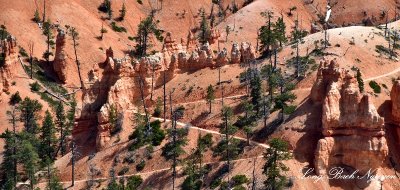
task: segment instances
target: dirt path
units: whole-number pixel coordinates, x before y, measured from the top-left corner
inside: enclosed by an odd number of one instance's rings
[[[177,122],[178,125],[184,127],[188,127],[190,129],[196,129],[200,131],[202,131],[213,134],[220,135],[226,135],[219,132],[213,130],[209,130],[193,126],[190,124],[181,122]],[[250,144],[251,144],[263,147],[264,148],[269,148],[269,145],[262,143],[257,142],[250,140]],[[233,136],[231,137],[240,140],[247,141],[247,139],[245,138],[240,137],[236,136]],[[152,117],[152,119],[157,119],[161,121],[165,120],[162,118]],[[166,122],[171,122],[171,120],[170,119],[166,119]]]
[[[150,175],[152,174],[166,171],[171,170],[171,167],[167,167],[169,168],[165,168],[151,171],[145,172],[140,172],[132,174],[123,175],[117,176],[114,177],[117,179],[130,177],[136,175]],[[232,162],[237,162],[244,161],[257,158],[263,158],[263,156],[261,155],[259,156],[247,158],[243,158],[230,161]],[[93,181],[104,180],[112,179],[112,177],[97,177],[99,178],[94,178]],[[89,181],[90,179],[82,179],[80,180],[74,180],[75,184]],[[215,164],[225,162],[227,161],[214,161],[212,162],[206,162],[203,164]],[[23,183],[19,183],[17,184],[18,186],[23,185],[29,185],[29,182],[25,182]],[[67,184],[73,182],[71,181],[62,181],[61,184]],[[47,184],[47,182],[46,182],[41,182],[36,185]],[[177,170],[179,170],[183,167],[181,166],[177,166]]]

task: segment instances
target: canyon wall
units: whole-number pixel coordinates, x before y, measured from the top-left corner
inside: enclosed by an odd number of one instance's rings
[[[3,40],[0,41],[0,52],[2,56],[2,60],[0,60],[0,95],[4,92],[8,92],[11,84],[11,80],[13,76],[13,74],[12,70],[13,64],[18,64],[18,55],[16,52],[16,48],[17,44],[16,43],[16,39],[12,36],[8,36],[7,39]]]
[[[179,73],[186,72],[190,72],[209,67],[213,68],[229,64],[236,64],[255,59],[255,48],[248,43],[234,44],[229,58],[228,50],[224,49],[219,52],[212,50],[210,45],[207,43],[193,47],[193,42],[190,32],[187,40],[188,44],[182,38],[180,43],[176,42],[168,32],[165,38],[162,52],[151,55],[138,59],[127,56],[121,59],[114,58],[112,47],[106,50],[106,59],[103,63],[95,64],[89,74],[88,80],[83,91],[83,108],[78,119],[78,125],[76,130],[84,130],[92,125],[97,126],[96,149],[101,150],[107,147],[111,138],[111,133],[113,126],[109,121],[109,117],[111,108],[118,110],[128,110],[132,112],[137,112],[136,102],[141,101],[141,86],[144,98],[149,94],[152,88],[155,89],[163,85],[165,73],[165,82],[172,80]],[[64,73],[63,68],[65,62],[60,55],[56,64],[62,69],[57,69]],[[59,33],[59,47],[62,49],[63,40],[62,33]],[[218,36],[218,32],[214,32],[214,36]],[[63,55],[62,50],[58,54]],[[64,76],[61,73],[60,79]]]
[[[327,175],[330,168],[337,166],[348,166],[356,170],[359,170],[361,174],[365,174],[368,170],[379,168],[385,160],[388,154],[388,148],[385,137],[384,126],[384,118],[380,117],[368,94],[360,93],[357,81],[353,73],[347,70],[339,68],[339,64],[334,61],[321,63],[317,75],[317,80],[311,90],[310,98],[314,103],[322,105],[322,133],[324,137],[318,141],[317,149],[315,153],[315,168],[318,175]]]

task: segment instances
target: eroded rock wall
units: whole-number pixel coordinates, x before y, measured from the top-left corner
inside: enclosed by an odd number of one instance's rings
[[[8,92],[11,84],[11,82],[13,75],[13,70],[12,68],[14,64],[18,64],[18,56],[16,52],[16,48],[17,44],[16,43],[16,39],[12,36],[8,36],[7,39],[0,41],[0,52],[2,55],[3,60],[0,60],[0,95],[4,92]]]
[[[344,69],[340,69],[337,62],[331,61],[330,63],[326,62],[321,63],[317,76],[317,80],[312,88],[310,96],[312,101],[318,104],[322,104],[322,133],[324,138],[319,140],[315,154],[315,168],[318,175],[327,175],[330,168],[337,166],[349,166],[365,174],[368,170],[379,168],[387,157],[388,153],[388,148],[384,134],[384,118],[380,117],[369,95],[361,93],[359,90],[357,81],[354,76],[350,71]]]

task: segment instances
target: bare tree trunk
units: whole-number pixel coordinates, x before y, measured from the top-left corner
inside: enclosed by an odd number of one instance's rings
[[[166,122],[166,75],[164,70],[163,79],[163,94],[164,106],[163,104],[164,108],[163,110],[164,114],[164,122]]]
[[[150,99],[152,102],[153,98],[154,84],[154,74],[155,70],[154,72],[155,68],[153,67],[155,67],[153,63],[152,66],[152,70],[151,85],[151,90]]]
[[[74,49],[75,58],[77,66],[79,78],[80,79],[81,89],[85,88],[84,87],[83,81],[81,75],[80,67],[80,63],[78,59],[76,45],[77,47],[77,43],[76,40],[77,40],[75,35],[72,35],[73,39],[73,43]]]
[[[227,177],[228,185],[228,189],[230,189],[230,183],[229,185],[230,177],[230,156],[229,151],[230,153],[229,146],[229,139],[228,126],[228,122],[227,113],[223,113],[225,114],[225,128],[226,136],[225,134],[226,142],[226,151],[227,161],[228,173]]]
[[[72,165],[72,172],[71,170],[72,174],[72,178],[71,187],[75,186],[74,185],[75,179],[75,147],[76,149],[75,143],[76,142],[72,141],[72,155],[71,159]]]
[[[169,96],[170,102],[171,119],[172,125],[172,132],[174,148],[173,157],[173,171],[172,175],[173,175],[172,189],[174,190],[175,188],[176,169],[176,153],[175,149],[176,143],[176,117],[174,113],[173,114],[172,97],[172,91],[171,91]]]
[[[29,45],[30,59],[30,77],[32,80],[33,76],[33,54],[34,44],[31,40],[31,42],[29,42],[28,47]]]
[[[44,0],[44,4],[43,8],[44,6],[43,17],[43,22],[42,20],[43,24],[45,22],[46,12],[46,0]]]
[[[255,171],[256,159],[258,158],[255,157],[253,162],[253,166],[252,179],[253,177],[252,184],[252,190],[256,190],[256,180]]]

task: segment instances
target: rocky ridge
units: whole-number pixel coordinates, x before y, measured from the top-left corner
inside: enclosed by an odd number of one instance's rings
[[[385,160],[388,154],[388,148],[384,134],[384,118],[380,117],[368,94],[360,93],[357,81],[350,71],[339,68],[339,64],[335,61],[321,63],[318,72],[316,82],[312,88],[310,96],[312,101],[316,104],[322,104],[322,133],[324,137],[318,141],[317,149],[315,153],[315,168],[318,175],[327,175],[331,167],[338,166],[347,166],[364,174],[371,169],[379,168]]]

